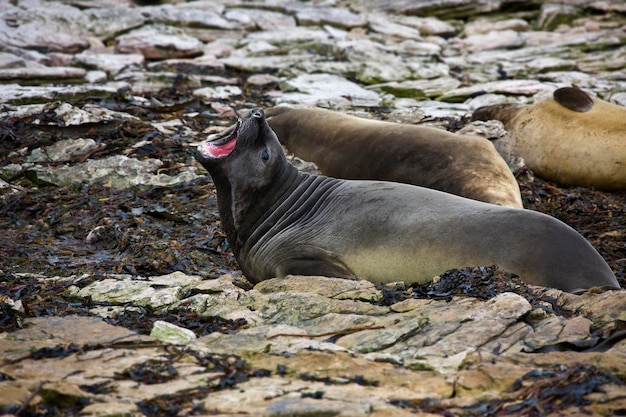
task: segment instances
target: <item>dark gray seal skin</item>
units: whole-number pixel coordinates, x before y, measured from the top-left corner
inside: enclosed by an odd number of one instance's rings
[[[554,91],[552,98],[529,105],[503,104],[481,107],[472,114],[473,120],[500,120],[509,134],[499,141],[502,146],[503,152],[522,157],[529,168],[543,178],[567,186],[585,186],[607,191],[626,190],[626,108],[597,98],[576,87],[563,87]]]
[[[426,188],[399,183],[364,180],[343,180],[300,172],[288,162],[277,137],[266,122],[263,110],[257,108],[243,115],[237,124],[212,141],[205,141],[199,146],[195,157],[211,175],[216,187],[221,221],[234,254],[246,277],[253,283],[290,274],[338,277],[356,277],[376,282],[424,283],[448,269],[495,264],[506,271],[518,274],[529,284],[552,287],[576,293],[595,286],[610,289],[620,288],[612,271],[591,245],[573,229],[552,217],[537,212],[485,203]]]
[[[392,181],[422,186],[485,202],[512,207],[522,208],[521,195],[517,181],[505,162],[488,139],[476,136],[454,134],[437,128],[370,120],[322,109],[299,109],[280,106],[268,109],[266,113],[268,122],[277,135],[281,143],[293,154],[307,161],[314,162],[322,174],[336,178]]]

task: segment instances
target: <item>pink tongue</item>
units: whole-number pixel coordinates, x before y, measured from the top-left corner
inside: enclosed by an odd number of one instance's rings
[[[226,143],[222,145],[218,146],[213,145],[211,142],[208,142],[203,145],[203,153],[207,154],[215,158],[221,157],[229,155],[234,148],[237,140],[237,138],[233,138],[233,139]]]

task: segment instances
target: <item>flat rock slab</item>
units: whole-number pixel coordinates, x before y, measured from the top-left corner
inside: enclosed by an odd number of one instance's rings
[[[231,275],[212,280],[178,273],[139,279],[124,275],[112,276],[76,290],[72,296],[115,305],[174,311],[184,306],[200,316],[225,315],[245,310],[258,312],[245,328],[229,333],[215,332],[197,339],[193,332],[161,320],[154,323],[154,338],[138,335],[124,328],[107,324],[97,317],[43,317],[24,320],[25,329],[3,335],[0,341],[0,373],[11,377],[0,383],[0,406],[14,406],[34,394],[38,401],[53,405],[61,396],[71,402],[88,401],[95,411],[97,402],[111,402],[113,406],[133,410],[166,394],[174,396],[195,391],[205,408],[220,416],[247,412],[259,415],[307,415],[322,412],[331,415],[393,416],[406,414],[393,403],[421,402],[428,398],[447,403],[447,408],[462,407],[485,399],[515,398],[519,381],[533,368],[538,375],[553,375],[552,364],[559,363],[560,369],[579,369],[583,362],[598,371],[626,378],[626,340],[618,341],[601,352],[552,351],[528,353],[542,347],[591,340],[600,328],[608,332],[625,317],[626,291],[574,295],[552,290],[544,294],[571,313],[566,317],[536,309],[522,296],[507,291],[485,302],[473,298],[455,297],[447,301],[409,298],[386,307],[374,304],[381,299],[381,290],[366,281],[300,276],[263,281],[250,291],[240,289]],[[594,393],[594,406],[600,416],[619,410],[625,397],[618,379],[606,379],[601,393]],[[237,389],[222,391],[227,372],[243,372],[230,383]],[[108,387],[106,393],[95,394],[86,388],[95,384]],[[125,314],[120,310],[95,308],[93,314]],[[211,381],[201,389],[199,381]]]

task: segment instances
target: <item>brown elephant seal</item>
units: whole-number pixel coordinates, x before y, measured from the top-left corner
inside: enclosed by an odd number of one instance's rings
[[[268,122],[281,141],[291,153],[318,166],[322,174],[336,178],[380,180],[398,182],[422,186],[490,203],[521,208],[522,202],[518,183],[506,163],[487,139],[476,136],[454,134],[437,128],[370,120],[322,109],[300,109],[285,107],[275,107],[267,110]]]
[[[345,180],[300,172],[288,162],[276,136],[267,123],[262,110],[257,108],[245,113],[236,125],[215,139],[199,145],[196,157],[212,177],[216,187],[220,217],[232,249],[244,274],[252,282],[293,274],[359,278],[377,282],[403,281],[407,283],[426,282],[445,270],[469,266],[494,265],[518,275],[530,284],[553,287],[575,293],[594,286],[614,289],[620,288],[610,268],[592,246],[576,231],[554,218],[537,212],[485,203],[422,187],[398,183],[366,180]]]
[[[626,190],[626,108],[593,97],[577,87],[565,87],[555,90],[552,99],[538,102],[532,105],[504,104],[483,107],[476,110],[472,116],[474,120],[487,120],[494,119],[502,121],[509,134],[504,139],[507,152],[523,158],[527,166],[542,178],[567,186],[585,186],[607,191]]]

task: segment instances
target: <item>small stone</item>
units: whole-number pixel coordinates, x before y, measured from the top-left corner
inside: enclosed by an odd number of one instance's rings
[[[257,9],[243,9],[238,8],[234,9],[229,9],[225,14],[226,18],[252,28],[257,27],[261,30],[287,30],[296,27],[296,21],[294,17],[277,12]]]
[[[295,78],[284,81],[285,90],[295,90],[298,92],[288,92],[276,97],[278,103],[318,104],[322,106],[326,106],[349,107],[353,106],[362,107],[373,107],[379,105],[380,101],[379,95],[374,92],[366,90],[357,84],[335,75],[329,74],[306,74]]]
[[[332,416],[339,415],[362,416],[367,416],[372,412],[371,407],[368,403],[306,398],[295,398],[293,399],[278,399],[271,402],[266,408],[264,414],[269,417],[294,416]]]
[[[88,71],[85,76],[86,81],[89,83],[93,84],[98,83],[102,83],[106,82],[108,78],[106,72],[98,70],[94,71]]]
[[[389,36],[394,36],[400,38],[406,39],[423,40],[419,30],[406,25],[395,22],[383,15],[379,14],[375,14],[369,16],[369,27],[374,31],[382,35]]]
[[[327,24],[347,29],[355,27],[365,26],[367,23],[367,19],[361,14],[355,14],[344,8],[326,7],[317,7],[313,8],[305,8],[296,12],[296,17],[300,25],[318,25]]]
[[[136,53],[141,54],[147,59],[151,60],[172,58],[191,57],[202,55],[203,51],[203,46],[202,42],[195,38],[185,34],[182,30],[169,26],[153,25],[155,26],[146,26],[123,35],[116,38],[115,51],[121,53]]]
[[[51,83],[57,81],[61,81],[67,83],[85,82],[86,69],[71,67],[39,67],[31,68],[25,67],[21,68],[0,69],[0,84],[9,81],[14,82],[18,81],[28,85],[33,85]]]
[[[513,30],[506,30],[502,31],[493,31],[483,34],[470,35],[463,40],[466,47],[473,51],[507,48],[518,48],[524,45],[524,38],[517,32]]]
[[[11,53],[5,52],[0,52],[0,69],[17,68],[26,66],[25,60],[22,58]]]
[[[524,32],[529,29],[529,25],[527,21],[522,19],[508,19],[493,21],[485,19],[478,19],[465,25],[463,32],[466,36],[469,36],[488,33],[494,31],[498,32],[501,31],[506,31],[510,30],[518,32]]]
[[[397,97],[420,99],[433,98],[440,96],[447,92],[456,88],[461,84],[457,79],[451,78],[438,78],[433,80],[424,80],[408,81],[387,83],[370,86],[369,88],[375,88],[391,94]]]
[[[97,143],[92,139],[67,139],[59,141],[47,147],[34,149],[29,157],[26,161],[33,162],[43,162],[47,161],[60,162],[67,161],[73,157],[87,154],[98,147]]]
[[[276,85],[280,82],[280,78],[274,76],[269,74],[254,74],[247,78],[246,81],[249,84],[257,86],[261,86]]]
[[[167,343],[176,344],[186,344],[194,341],[197,337],[193,331],[175,325],[161,320],[154,321],[150,336]]]
[[[231,100],[235,97],[241,96],[243,93],[239,87],[235,86],[217,86],[215,87],[207,87],[199,89],[194,90],[193,93],[196,96],[210,100],[220,100],[231,99]]]
[[[139,53],[129,53],[119,54],[111,52],[95,51],[88,51],[75,55],[76,60],[81,63],[88,66],[97,68],[113,76],[119,73],[123,69],[131,65],[140,65],[144,63],[144,55]]]
[[[547,31],[553,31],[561,25],[570,23],[575,19],[580,16],[581,10],[576,7],[565,4],[555,4],[545,3],[541,5],[540,13],[536,24],[539,29]]]

